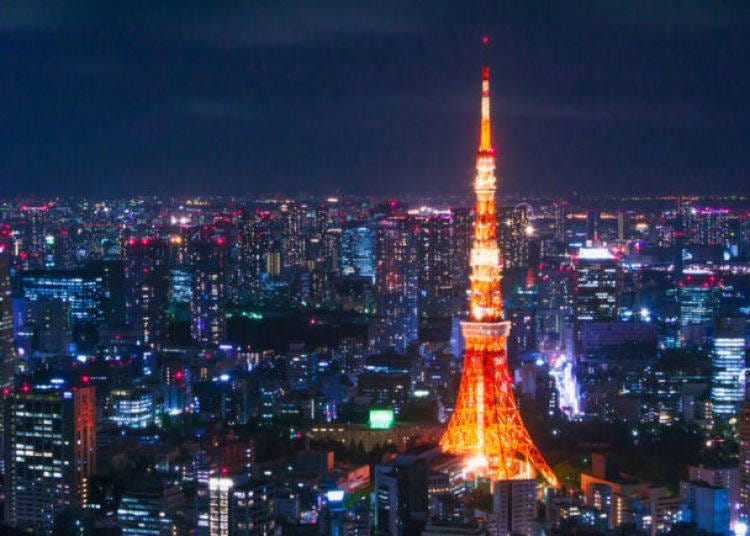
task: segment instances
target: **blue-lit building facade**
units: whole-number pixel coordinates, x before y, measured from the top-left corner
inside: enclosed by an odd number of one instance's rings
[[[711,356],[711,394],[712,410],[715,415],[725,419],[734,418],[737,414],[740,406],[746,399],[746,336],[747,320],[742,318],[723,318],[716,321],[714,328]]]
[[[20,277],[20,287],[21,295],[26,299],[32,301],[43,299],[56,299],[70,304],[69,313],[74,323],[81,325],[88,324],[96,324],[105,320],[105,302],[108,296],[107,289],[104,282],[104,276],[98,273],[81,270],[34,270],[23,272]]]

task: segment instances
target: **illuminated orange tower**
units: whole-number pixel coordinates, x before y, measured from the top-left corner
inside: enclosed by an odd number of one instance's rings
[[[464,367],[454,411],[440,444],[443,451],[465,457],[467,470],[494,480],[522,479],[533,478],[537,470],[551,486],[557,487],[559,482],[532,440],[523,423],[515,401],[506,353],[506,340],[510,330],[510,322],[502,320],[501,272],[502,264],[497,243],[495,200],[496,183],[495,172],[495,154],[491,134],[489,84],[489,68],[485,65],[483,69],[481,107],[481,127],[474,188],[476,193],[476,211],[473,240],[470,257],[471,276],[469,320],[461,322],[462,334],[465,340]],[[483,43],[486,49],[488,39],[484,38]]]

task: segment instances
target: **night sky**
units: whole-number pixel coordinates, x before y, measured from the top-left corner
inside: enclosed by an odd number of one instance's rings
[[[268,1],[71,1],[3,0],[0,4],[0,196],[176,194],[344,193],[385,195],[459,193],[469,190],[478,135],[482,35],[490,35],[494,132],[499,156],[500,189],[528,194],[725,192],[750,193],[750,2],[688,1],[457,2],[385,0],[369,2]]]

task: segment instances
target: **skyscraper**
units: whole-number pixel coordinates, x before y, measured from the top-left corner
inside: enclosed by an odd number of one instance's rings
[[[21,250],[25,255],[26,260],[25,267],[38,267],[44,264],[44,255],[47,220],[49,207],[45,204],[41,205],[34,205],[28,204],[22,206],[22,213],[24,217],[21,235],[22,237]]]
[[[740,408],[738,417],[739,455],[739,495],[740,519],[746,523],[750,522],[750,404],[745,403]]]
[[[226,302],[227,298],[226,283],[227,246],[223,237],[219,236],[209,240],[197,241],[190,245],[190,264],[193,271],[191,311],[191,333],[195,342],[204,347],[217,346],[222,342],[225,335],[226,325]]]
[[[574,340],[577,352],[582,351],[582,340],[583,324],[590,322],[613,322],[618,319],[619,303],[623,282],[621,269],[615,257],[605,248],[581,248],[574,262],[573,281]]]
[[[498,210],[498,236],[504,271],[527,268],[530,260],[529,252],[531,230],[530,221],[531,208],[526,202],[518,205]]]
[[[361,225],[346,228],[342,231],[341,250],[341,254],[339,258],[341,272],[345,276],[350,275],[354,275],[362,277],[372,278],[375,273],[375,261],[374,257],[375,243],[375,239],[373,231],[369,226]]]
[[[467,471],[496,480],[520,480],[533,478],[536,469],[551,486],[558,486],[558,481],[532,440],[523,423],[514,398],[506,351],[506,342],[511,324],[503,319],[503,308],[501,291],[501,274],[502,266],[497,243],[497,225],[495,209],[495,151],[491,136],[489,84],[489,69],[486,65],[483,69],[481,109],[481,128],[479,148],[476,160],[476,216],[471,256],[470,319],[461,323],[461,330],[465,341],[464,366],[455,407],[446,431],[440,441],[440,447],[446,452],[464,457]]]
[[[490,533],[499,535],[514,534],[531,534],[533,524],[537,517],[536,481],[532,479],[520,479],[518,480],[507,480],[494,482],[492,491],[493,501],[493,513],[489,521]]]
[[[451,298],[454,292],[451,269],[452,258],[452,230],[450,213],[445,211],[430,210],[410,215],[414,231],[418,240],[417,249],[419,268],[419,283],[420,313],[428,317],[440,317],[448,316],[451,311]]]
[[[686,235],[689,243],[707,246],[726,246],[729,240],[729,210],[721,208],[700,208],[690,207],[685,209],[683,217]]]
[[[58,299],[69,304],[70,315],[74,327],[95,326],[104,321],[106,310],[106,290],[104,276],[100,273],[83,269],[73,270],[56,270],[30,270],[22,272],[20,276],[20,289],[23,297],[33,302],[44,299]]]
[[[270,536],[275,533],[274,508],[274,501],[271,490],[268,484],[248,481],[247,476],[226,477],[228,476],[215,477],[211,476],[208,483],[209,492],[208,505],[208,535],[213,536]]]
[[[0,231],[0,387],[6,387],[13,384],[16,362],[16,358],[13,343],[13,317],[11,303],[11,290],[9,266],[10,262],[10,237]]]
[[[124,245],[124,257],[126,269],[126,306],[129,322],[135,329],[142,341],[149,344],[166,339],[168,331],[168,316],[170,261],[170,243],[164,240],[151,238],[130,238]]]
[[[745,371],[745,332],[747,321],[743,318],[723,318],[717,320],[714,325],[713,344],[711,359],[711,397],[713,413],[718,416],[727,419],[736,415],[740,405],[745,399],[746,384]]]
[[[4,424],[6,437],[5,456],[5,520],[14,526],[35,527],[50,531],[56,514],[66,507],[75,506],[85,507],[88,502],[90,477],[96,470],[95,400],[93,387],[79,387],[75,390],[55,391],[35,391],[26,386],[12,393],[4,400]]]
[[[559,243],[564,244],[567,240],[567,212],[568,206],[567,202],[560,200],[553,202],[554,222],[554,240]]]
[[[708,335],[708,331],[718,312],[720,297],[720,281],[712,272],[703,270],[684,271],[684,275],[678,284],[678,293],[680,337],[680,345],[699,344],[704,342]]]
[[[453,274],[452,277],[453,283],[458,292],[464,294],[469,285],[470,266],[469,259],[472,242],[474,217],[472,208],[452,208],[451,213],[452,234],[453,240],[452,270]]]
[[[380,322],[376,345],[377,350],[384,350],[390,347],[394,348],[399,352],[404,353],[408,344],[418,338],[418,271],[417,244],[405,218],[396,216],[384,219],[380,222],[377,232],[377,269],[376,276],[377,310]]]
[[[581,248],[575,261],[574,312],[576,322],[594,321],[598,322],[617,321],[618,313],[619,298],[622,288],[622,275],[619,265],[614,256],[605,248]]]
[[[171,536],[174,532],[174,522],[169,515],[168,498],[165,493],[165,489],[161,486],[153,485],[149,482],[143,483],[127,483],[134,489],[127,489],[123,492],[117,512],[117,526],[122,530],[122,536]]]

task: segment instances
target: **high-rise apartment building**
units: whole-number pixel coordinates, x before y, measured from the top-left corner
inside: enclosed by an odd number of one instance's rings
[[[204,347],[217,346],[224,340],[226,328],[226,302],[227,298],[226,279],[227,258],[228,254],[226,242],[223,237],[217,237],[212,240],[196,242],[190,245],[189,261],[193,273],[191,311],[191,331],[194,341]]]
[[[452,278],[455,288],[462,292],[469,286],[469,278],[470,268],[469,259],[473,236],[474,208],[451,208],[452,239],[453,237],[452,274]]]
[[[411,225],[417,242],[417,254],[418,258],[420,313],[428,317],[444,317],[449,315],[451,311],[451,299],[455,292],[453,283],[452,272],[453,239],[452,234],[451,215],[448,211],[426,210],[415,213],[410,212]]]
[[[405,352],[407,345],[418,338],[418,271],[417,244],[405,218],[393,217],[381,221],[377,231],[377,267],[376,278],[377,310],[380,322],[376,344],[377,349],[395,348],[399,352]]]
[[[517,479],[515,480],[500,480],[492,483],[493,512],[488,523],[491,534],[503,535],[508,534],[517,534],[530,535],[537,516],[536,483],[535,479]]]
[[[742,521],[746,523],[750,523],[750,404],[745,403],[740,408],[738,417],[739,469],[739,516]]]
[[[13,385],[16,363],[13,336],[13,316],[11,300],[10,265],[10,244],[9,237],[0,234],[0,386],[5,387]]]
[[[170,243],[165,240],[150,238],[130,238],[123,247],[126,272],[126,306],[129,323],[134,326],[141,340],[147,344],[165,340],[168,332],[168,315],[170,267]]]
[[[559,200],[554,202],[552,207],[554,215],[554,221],[553,236],[555,241],[562,244],[567,241],[567,221],[568,203],[562,200]]]
[[[528,268],[530,259],[530,238],[532,233],[530,223],[531,208],[526,202],[515,206],[498,209],[498,223],[497,228],[499,245],[504,271]]]
[[[25,267],[39,267],[44,265],[45,257],[45,240],[49,208],[47,204],[39,205],[26,204],[22,206],[21,236],[20,250],[23,254]]]
[[[4,402],[5,456],[5,520],[13,526],[38,528],[43,531],[50,531],[57,513],[69,506],[85,507],[88,503],[90,478],[96,471],[95,395],[93,387],[79,387],[74,390],[54,391],[37,391],[25,386],[18,391],[11,393]]]
[[[375,234],[370,226],[362,225],[358,225],[343,229],[341,239],[341,252],[339,256],[340,272],[345,276],[354,275],[362,277],[372,278],[375,274]]]

